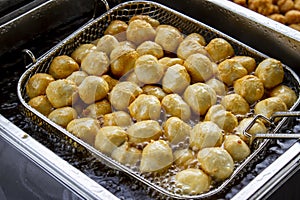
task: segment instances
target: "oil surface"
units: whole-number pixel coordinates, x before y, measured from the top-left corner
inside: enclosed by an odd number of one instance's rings
[[[57,136],[45,131],[32,122],[32,121],[21,114],[20,109],[21,105],[17,96],[17,84],[20,77],[25,70],[24,60],[21,51],[23,46],[14,50],[1,58],[3,64],[0,69],[1,78],[0,81],[0,112],[1,114],[38,141],[75,167],[97,182],[116,196],[121,199],[160,199],[164,198],[156,192],[133,178],[129,177],[125,173],[110,168],[98,161],[88,153],[81,152],[77,150]],[[289,148],[296,140],[274,140],[267,149],[265,156],[261,158],[248,169],[246,173],[229,188],[218,197],[221,199],[229,199],[232,197],[258,175],[264,169],[268,166]],[[70,32],[66,31],[61,31],[66,34],[53,38],[53,35],[58,35],[58,29],[53,33],[49,33],[33,40],[28,46],[33,47],[32,52],[38,52],[37,57],[52,47],[61,39],[67,36]],[[299,132],[300,128],[300,118],[290,120],[288,127],[283,127],[281,131],[290,132]]]

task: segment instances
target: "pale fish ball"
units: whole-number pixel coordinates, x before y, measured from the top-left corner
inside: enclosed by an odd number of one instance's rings
[[[140,170],[142,173],[147,172],[160,172],[165,170],[169,168],[173,162],[173,155],[172,150],[168,143],[166,141],[162,140],[158,140],[156,141],[152,141],[143,149],[142,154],[140,166]]]
[[[184,194],[192,195],[199,194],[203,193],[208,191],[210,187],[211,179],[209,176],[200,169],[192,168],[187,169],[183,170],[176,174],[175,178],[177,187],[181,188],[182,189]]]
[[[175,64],[167,69],[162,80],[162,86],[164,91],[168,93],[182,93],[190,84],[191,79],[185,67],[179,64]]]
[[[100,129],[100,125],[98,121],[98,120],[90,118],[79,118],[77,119],[73,119],[73,120],[69,122],[66,129],[71,133],[80,139],[89,144],[92,145],[94,144],[96,134],[97,134]]]
[[[75,109],[71,107],[63,107],[53,110],[48,116],[48,118],[55,123],[63,127],[67,127],[68,123],[74,119],[75,119],[79,116],[78,115]]]
[[[106,53],[107,56],[110,56],[112,50],[119,45],[119,42],[118,41],[114,36],[110,35],[105,35],[103,36],[98,40],[96,50],[99,51]]]
[[[227,133],[229,133],[233,132],[234,128],[238,126],[238,120],[236,116],[230,112],[225,110],[225,108],[220,104],[216,104],[218,105],[212,105],[214,106],[210,107],[205,116],[205,121],[211,121],[215,123],[222,129]]]
[[[127,40],[131,41],[136,44],[138,45],[144,42],[145,41],[149,41],[147,40],[153,41],[156,35],[156,31],[155,30],[151,25],[151,24],[143,20],[137,19],[130,22],[126,31]]]
[[[268,118],[270,118],[271,117],[273,113],[280,111],[287,111],[287,107],[285,103],[283,102],[281,98],[277,97],[270,97],[268,98],[260,101],[255,105],[254,110],[255,114],[259,114],[263,115]]]
[[[120,127],[116,126],[106,126],[104,127],[103,127],[98,131],[96,136],[95,138],[95,142],[94,144],[95,148],[105,154],[110,155],[113,151],[114,150],[128,140],[128,137],[126,131]]]
[[[208,57],[202,54],[198,53],[190,55],[190,56],[185,60],[184,65],[186,68],[191,77],[193,83],[199,82],[203,82],[207,80],[213,76],[213,68],[212,63]]]
[[[228,178],[233,173],[234,167],[234,162],[232,158],[228,152],[224,149],[220,147],[208,147],[210,148],[205,148],[199,151],[197,155],[197,158],[204,172],[205,172],[216,180],[218,181],[222,181]]]
[[[230,43],[224,39],[222,38],[214,38],[207,44],[205,48],[208,53],[213,61],[218,63],[224,60],[233,56],[234,54],[234,50]]]
[[[214,122],[208,121],[204,121],[206,122],[200,122],[193,127],[190,133],[190,148],[195,151],[197,151],[204,148],[211,147],[216,147],[221,145],[223,141],[223,135],[224,131],[216,124]]]
[[[270,91],[270,96],[273,97],[278,97],[282,99],[287,106],[287,108],[291,108],[297,100],[298,97],[297,96],[294,90],[289,87],[285,85],[279,85]]]
[[[138,122],[137,122],[129,127],[127,130],[127,131],[129,138],[129,142],[136,144],[144,142],[149,142],[152,140],[157,140],[162,134],[162,129],[158,122],[154,120],[146,120]]]
[[[140,56],[149,54],[154,56],[158,58],[158,59],[162,57],[163,57],[164,53],[162,47],[158,44],[152,41],[146,41],[144,42],[138,46],[136,50]]]
[[[250,112],[250,107],[248,103],[241,95],[234,93],[226,95],[225,95],[222,99],[220,103],[224,106],[226,110],[231,112],[234,114],[239,114],[244,115]]]
[[[177,117],[185,121],[189,120],[191,116],[191,110],[188,104],[184,101],[180,95],[176,94],[170,94],[168,95],[167,95],[163,98],[161,103],[162,105],[162,107],[166,112],[169,115]]]
[[[156,97],[152,95],[141,94],[130,104],[128,110],[129,108],[130,115],[138,121],[146,120],[151,119],[157,120],[160,118],[161,110],[161,106],[160,102],[157,97]]]
[[[146,84],[155,84],[159,82],[162,77],[164,73],[163,67],[158,61],[156,57],[152,55],[143,55],[138,58],[135,63],[134,71],[139,81],[140,81]]]
[[[78,87],[82,82],[88,75],[86,72],[82,71],[76,71],[74,72],[65,79],[73,81]]]
[[[185,101],[191,107],[192,111],[196,113],[197,114],[204,115],[207,111],[212,105],[216,104],[217,100],[217,96],[215,92],[212,88],[207,85],[203,83],[195,83],[195,84],[188,86],[185,91],[183,95],[183,97]]]
[[[241,161],[248,157],[249,156],[251,152],[249,147],[248,146],[239,136],[235,135],[228,135],[225,137],[224,144],[224,149],[230,154],[234,161]]]
[[[111,91],[109,95],[109,99],[110,101],[112,106],[117,110],[127,110],[128,106],[134,101],[136,97],[142,93],[142,89],[136,84],[132,82],[126,81],[122,82],[119,82]]]
[[[172,144],[177,144],[181,142],[183,142],[190,136],[191,126],[186,123],[180,119],[176,117],[170,117],[163,125],[164,134],[169,142]]]
[[[128,142],[124,142],[123,144],[112,151],[111,156],[114,159],[122,164],[127,165],[134,165],[141,159],[142,151],[134,147],[131,147],[129,143]]]
[[[159,25],[156,30],[157,31],[155,39],[155,42],[162,46],[162,48],[166,51],[173,53],[176,53],[177,49],[179,45],[183,40],[183,36],[180,31],[176,28],[170,25]]]
[[[87,76],[78,87],[78,92],[80,97],[86,104],[90,104],[100,100],[106,97],[108,93],[109,89],[107,82],[102,78],[97,76]]]
[[[106,53],[97,51],[91,51],[93,52],[89,52],[83,59],[81,65],[81,69],[90,75],[95,75],[100,76],[108,71],[110,63],[110,61]]]
[[[264,86],[261,80],[257,77],[253,75],[247,75],[239,79],[237,79],[234,83],[234,91],[238,94],[242,96],[249,104],[252,104],[259,100],[263,97],[264,93]]]
[[[266,59],[259,63],[256,69],[254,74],[260,79],[261,79],[263,83],[265,88],[269,89],[274,87],[282,83],[284,76],[284,72],[283,67],[281,62],[275,59],[271,58],[266,58]]]
[[[127,113],[123,111],[114,111],[116,112],[109,113],[104,115],[103,118],[103,126],[114,126],[127,127],[131,125],[132,125],[133,122],[130,115]]]

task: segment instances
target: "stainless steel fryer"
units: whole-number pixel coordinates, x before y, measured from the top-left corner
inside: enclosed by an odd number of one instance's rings
[[[221,185],[215,188],[209,192],[204,194],[192,196],[184,195],[178,195],[166,190],[163,186],[155,184],[128,168],[121,165],[72,135],[65,130],[55,124],[29,106],[26,102],[25,86],[29,78],[34,74],[38,72],[46,72],[52,59],[58,55],[69,54],[77,47],[81,44],[93,41],[102,35],[104,30],[111,20],[120,19],[128,21],[131,16],[137,14],[147,14],[163,23],[172,25],[181,29],[186,34],[193,32],[197,32],[203,35],[208,41],[215,37],[222,37],[228,40],[234,47],[236,54],[241,55],[248,55],[254,57],[258,62],[267,57],[264,54],[260,53],[230,37],[204,24],[159,4],[151,2],[140,2],[136,1],[122,4],[109,10],[105,14],[85,25],[49,51],[34,63],[22,76],[18,84],[18,96],[25,109],[25,114],[48,130],[57,134],[61,137],[65,137],[69,138],[75,143],[80,144],[81,147],[88,150],[98,158],[112,166],[127,173],[165,195],[174,198],[207,198],[212,197],[222,191],[226,187],[230,186],[235,179],[245,172],[247,166],[256,160],[256,156],[263,153],[269,141],[267,140],[257,146],[249,158],[236,168],[232,176]],[[294,88],[299,97],[299,79],[295,73],[290,68],[285,66],[285,83]],[[275,132],[285,123],[286,119],[284,119],[272,130]],[[299,103],[299,98],[291,110],[295,109]]]

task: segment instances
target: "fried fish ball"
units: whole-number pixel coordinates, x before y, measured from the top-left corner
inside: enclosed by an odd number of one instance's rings
[[[156,57],[152,55],[142,55],[136,60],[134,68],[134,71],[139,81],[140,81],[146,84],[154,84],[159,82],[162,77],[164,73],[163,67],[158,61]]]
[[[118,79],[122,81],[124,77],[124,80],[135,83],[136,84],[141,87],[145,85],[144,83],[139,80],[138,79],[136,74],[134,71],[130,72],[120,79]]]
[[[215,90],[216,94],[220,96],[224,96],[227,92],[228,91],[228,87],[222,82],[219,80],[215,78],[211,78],[213,79],[210,79],[206,82],[204,83],[206,84]]]
[[[176,53],[177,49],[179,45],[183,40],[183,37],[180,31],[176,28],[170,25],[159,25],[156,30],[157,34],[156,32],[155,42],[159,44],[164,50],[172,53]]]
[[[277,97],[281,98],[284,102],[286,104],[287,108],[291,108],[297,100],[297,96],[294,90],[293,90],[289,87],[285,85],[279,85],[270,91],[270,96],[273,97]]]
[[[261,14],[266,16],[278,11],[278,7],[275,5],[273,5],[272,0],[248,0],[248,8]]]
[[[191,129],[190,125],[189,125],[177,117],[170,117],[164,124],[163,126],[164,134],[169,142],[172,144],[179,144],[177,143],[183,142],[189,137]]]
[[[52,105],[48,99],[45,95],[38,95],[40,96],[33,97],[33,98],[29,100],[28,104],[33,108],[40,112],[42,114],[46,116],[48,116],[51,112],[53,110],[53,106]]]
[[[96,48],[97,47],[93,44],[89,43],[90,44],[82,44],[78,47],[72,52],[71,57],[79,64],[81,64],[82,59],[90,52],[95,50]]]
[[[134,165],[141,159],[142,151],[134,147],[130,147],[129,143],[128,142],[124,142],[122,145],[112,151],[111,156],[112,158],[116,160],[122,164],[127,165],[125,164]]]
[[[116,47],[120,44],[119,43],[118,41],[114,36],[110,35],[105,35],[103,36],[98,40],[96,49],[97,51],[101,51],[105,53],[106,53],[107,56],[110,56],[111,51]]]
[[[118,147],[128,140],[128,138],[127,134],[125,130],[118,126],[107,126],[103,127],[98,131],[96,136],[95,138],[95,142],[94,144],[95,148],[105,154],[109,155]]]
[[[289,11],[285,13],[286,23],[289,24],[296,24],[300,23],[300,11],[298,10],[289,10]]]
[[[73,120],[69,122],[66,129],[71,133],[88,144],[93,145],[98,131],[100,130],[100,125],[98,121],[98,120],[90,118],[80,118],[76,119],[73,119]]]
[[[54,108],[58,108],[72,105],[72,103],[76,102],[78,98],[78,88],[76,84],[72,81],[64,79],[60,79],[50,83],[46,89],[46,93],[47,97]]]
[[[196,113],[197,114],[204,115],[210,107],[216,103],[217,101],[217,96],[215,92],[212,88],[207,85],[203,83],[195,83],[195,84],[188,86],[185,91],[183,95],[183,97],[185,101],[191,107],[192,111]]]
[[[106,99],[103,99],[103,100],[96,102],[93,104],[91,104],[83,110],[82,114],[84,117],[88,117],[97,119],[101,117],[101,116],[112,112],[111,106],[110,102]]]
[[[233,173],[234,167],[234,163],[232,158],[228,152],[224,149],[219,147],[208,147],[210,148],[205,148],[199,151],[197,155],[197,158],[204,172],[211,176],[218,181],[221,181],[227,178]]]
[[[109,87],[109,91],[111,91],[114,86],[118,83],[118,80],[117,80],[106,74],[101,76],[106,82],[107,82]]]
[[[211,181],[211,178],[205,173],[202,170],[194,168],[190,168],[179,172],[175,175],[176,185],[180,188],[182,188],[184,194],[200,194],[209,190]]]
[[[111,91],[109,95],[109,99],[111,103],[112,106],[117,110],[127,110],[127,107],[134,101],[136,97],[142,93],[142,89],[136,84],[132,82],[126,81],[122,82],[119,82]]]
[[[173,155],[174,157],[174,163],[181,168],[187,169],[186,168],[194,167],[197,162],[196,158],[193,151],[192,150],[187,148],[188,149],[181,149],[174,151]]]
[[[138,45],[146,41],[153,41],[155,37],[156,33],[155,29],[151,26],[151,24],[144,20],[137,19],[130,22],[126,31],[126,35],[127,39],[128,40]]]
[[[251,152],[249,147],[248,146],[239,136],[235,135],[228,135],[225,137],[224,144],[224,148],[231,156],[234,161],[241,161],[243,160],[250,155]]]
[[[248,71],[238,62],[232,59],[227,59],[218,64],[217,73],[219,74],[217,74],[220,80],[224,82],[226,85],[231,86],[235,80],[236,80],[248,74]]]
[[[146,145],[142,152],[141,162],[140,166],[140,170],[142,173],[147,172],[153,172],[162,171],[168,168],[172,164],[173,160],[173,155],[172,150],[166,141],[162,140],[156,140],[158,141],[153,141]]]
[[[184,60],[183,60],[179,58],[172,58],[168,57],[164,57],[158,60],[161,65],[162,63],[164,70],[164,71],[168,69],[170,67],[176,64],[184,65],[182,64],[184,64]]]
[[[190,76],[187,71],[185,67],[179,64],[175,64],[167,69],[163,77],[162,82],[162,87],[165,92],[170,93],[182,93],[190,84]]]
[[[55,80],[51,75],[44,73],[36,73],[31,77],[26,85],[26,92],[30,99],[37,96],[46,94],[46,88],[48,87],[49,83],[55,81]]]
[[[119,20],[113,20],[109,25],[104,32],[105,35],[107,35],[107,34],[115,36],[119,41],[122,41],[126,39],[126,31],[128,27],[128,24],[127,26],[126,22]]]
[[[167,95],[163,90],[161,87],[153,85],[146,85],[142,87],[143,92],[146,94],[156,96],[160,101]]]
[[[109,89],[109,87],[107,83],[103,78],[96,76],[87,76],[78,87],[78,92],[81,99],[81,100],[87,104],[90,104],[100,100],[107,96]]]
[[[290,10],[294,8],[294,1],[292,0],[278,0],[277,3],[278,6],[281,13],[285,13]]]
[[[268,118],[270,118],[274,112],[281,111],[287,111],[287,107],[283,100],[281,98],[277,97],[271,97],[267,98],[258,102],[255,106],[254,109],[255,114],[261,114]]]
[[[213,68],[212,63],[208,57],[204,55],[199,53],[196,53],[191,55],[185,60],[184,65],[186,68],[191,77],[193,83],[199,82],[203,82],[207,80],[213,76]]]
[[[213,61],[218,63],[234,55],[234,50],[230,43],[224,39],[222,38],[214,38],[209,42],[205,48],[208,53]]]
[[[225,109],[233,113],[234,114],[239,114],[244,115],[250,112],[250,107],[248,103],[241,95],[234,93],[233,94],[229,94],[224,96],[221,101],[220,103],[225,107]]]
[[[256,63],[255,59],[249,56],[235,56],[231,58],[231,59],[236,61],[240,63],[248,72],[249,73],[253,72],[254,71],[256,67]]]
[[[201,45],[198,41],[190,39],[184,39],[179,45],[177,49],[177,56],[182,59],[187,59],[190,55],[195,54],[201,54],[206,55],[207,53],[203,45]]]
[[[300,31],[300,23],[296,24],[293,24],[289,25],[289,27],[294,29]]]
[[[284,76],[284,72],[283,67],[281,62],[275,59],[271,58],[267,58],[260,62],[255,71],[254,75],[258,77],[263,83],[265,88],[269,89],[274,87],[282,83]]]
[[[127,113],[123,111],[114,111],[116,112],[109,113],[104,115],[103,118],[103,126],[117,126],[124,127],[132,125],[133,122],[132,121],[131,116]]]
[[[68,123],[74,119],[76,119],[78,115],[75,109],[71,107],[64,107],[53,110],[48,116],[48,118],[55,123],[63,127],[67,127]]]
[[[77,62],[72,58],[66,55],[59,55],[61,56],[56,56],[51,63],[49,68],[49,72],[48,73],[54,77],[56,79],[61,79],[65,78],[74,72],[79,70],[79,66]]]
[[[191,110],[188,104],[184,101],[180,95],[176,94],[168,94],[170,95],[166,95],[162,100],[162,106],[166,112],[167,114],[172,116],[177,117],[185,121],[189,120],[191,116]]]
[[[294,7],[296,10],[300,10],[300,0],[294,0]]]
[[[81,69],[86,72],[90,75],[95,75],[100,76],[109,70],[110,61],[106,53],[97,51],[91,51],[93,52],[89,52],[83,59],[81,65]]]
[[[163,57],[164,53],[162,47],[158,44],[152,41],[146,41],[144,42],[138,46],[136,50],[140,56],[148,54],[152,55],[158,58],[158,59],[162,57]]]
[[[113,49],[110,55],[111,64],[110,69],[113,75],[117,77],[121,77],[134,68],[136,60],[139,56],[135,49],[129,45],[127,44],[122,44],[124,45],[120,45]]]
[[[213,105],[207,112],[205,116],[205,121],[211,121],[215,123],[216,124],[227,133],[231,133],[234,129],[234,128],[238,126],[238,121],[236,116],[230,112],[225,110],[225,109],[222,105],[218,104],[217,105]]]
[[[192,33],[188,35],[183,39],[186,40],[192,40],[197,41],[200,45],[205,46],[206,44],[205,38],[201,35],[198,33]]]
[[[262,81],[257,77],[253,75],[246,75],[241,78],[236,80],[234,83],[234,92],[240,95],[250,104],[252,104],[263,97],[264,93],[264,86]]]
[[[251,142],[250,141],[250,138],[244,135],[243,132],[249,125],[253,120],[255,118],[251,117],[248,117],[250,118],[244,118],[244,119],[240,121],[239,125],[234,130],[237,135],[239,135],[240,138],[247,143]],[[251,135],[253,135],[257,133],[267,133],[267,129],[263,122],[262,121],[258,119],[259,120],[256,120],[252,127],[246,132],[250,134]]]
[[[86,72],[82,71],[76,71],[74,72],[65,79],[73,81],[78,87],[82,82],[88,75]]]
[[[138,121],[146,120],[150,119],[157,120],[160,118],[161,106],[160,102],[156,96],[151,95],[141,94],[130,104],[128,108],[131,116]]]
[[[130,18],[129,23],[133,21],[138,19],[140,20],[144,20],[149,23],[150,23],[152,27],[156,27],[161,24],[160,23],[158,20],[157,20],[153,18],[148,15],[136,15]]]
[[[247,6],[247,0],[233,0],[233,2],[243,6]]]
[[[135,144],[145,142],[149,142],[152,140],[157,140],[162,135],[162,131],[161,127],[157,121],[153,120],[145,120],[143,121],[137,122],[129,127],[127,130],[127,131],[129,138],[129,142]]]
[[[286,24],[286,20],[285,16],[281,14],[276,13],[274,14],[268,16],[268,17],[274,20],[283,24]]]
[[[221,145],[223,141],[223,134],[224,132],[218,125],[211,121],[203,121],[205,122],[200,122],[194,126],[190,132],[190,148],[195,151],[201,150],[201,149],[209,147],[214,147],[221,146]]]

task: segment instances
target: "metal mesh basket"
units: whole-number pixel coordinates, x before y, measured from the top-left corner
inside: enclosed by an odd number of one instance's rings
[[[234,49],[236,55],[245,55],[253,57],[257,63],[268,57],[226,35],[202,23],[194,20],[169,8],[153,2],[146,2],[134,1],[120,4],[109,10],[98,18],[92,20],[69,36],[38,59],[21,77],[18,84],[18,96],[24,108],[25,114],[38,124],[47,130],[55,133],[64,138],[73,142],[73,144],[85,149],[110,166],[125,172],[168,197],[179,199],[211,198],[223,191],[247,171],[248,167],[258,159],[262,155],[269,140],[265,140],[254,147],[252,154],[245,160],[236,166],[233,174],[221,184],[217,185],[208,192],[197,195],[184,195],[177,192],[174,181],[169,177],[162,177],[158,179],[140,174],[138,171],[117,162],[95,149],[95,148],[79,139],[61,127],[57,125],[28,105],[27,102],[28,98],[26,94],[25,87],[30,77],[37,73],[43,73],[47,72],[53,58],[59,55],[70,55],[80,44],[89,43],[101,37],[109,24],[113,20],[121,20],[128,22],[132,16],[141,14],[146,15],[158,20],[162,24],[168,24],[178,28],[183,34],[187,35],[195,32],[201,34],[208,41],[216,37],[221,37],[230,42]],[[294,89],[299,97],[299,80],[296,74],[288,67],[284,66],[285,74],[284,83]],[[285,123],[286,119],[284,117],[272,131],[275,132]],[[299,98],[291,110],[295,109],[300,102]]]

